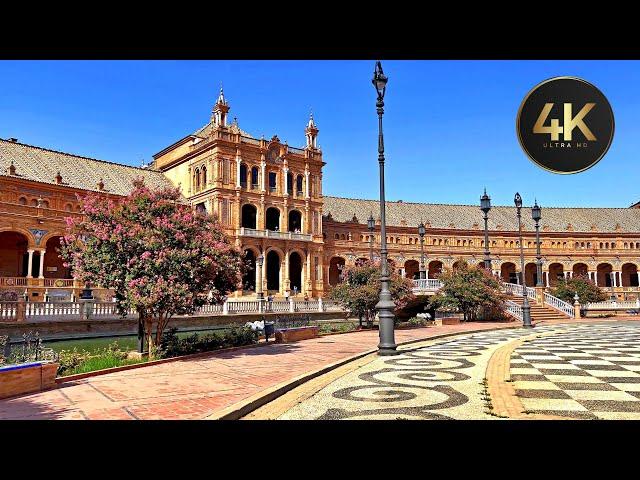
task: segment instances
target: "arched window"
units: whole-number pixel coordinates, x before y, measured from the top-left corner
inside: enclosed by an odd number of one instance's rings
[[[37,207],[38,203],[37,199],[32,199],[30,202],[30,206]]]
[[[66,204],[65,206],[65,210],[71,212],[73,207],[72,206],[71,204]]]
[[[197,167],[194,173],[194,183],[195,191],[198,191],[200,188],[200,171]]]
[[[247,175],[248,173],[246,164],[242,163],[241,162],[240,169],[240,184],[241,188],[246,188],[247,186]]]
[[[337,232],[335,235],[335,239],[338,240],[340,239],[340,236]]]
[[[277,173],[275,172],[269,172],[268,175],[269,191],[272,192],[276,192],[277,190]]]
[[[296,179],[296,186],[297,196],[302,196],[303,194],[303,177],[302,175],[298,175]]]
[[[202,169],[202,184],[203,188],[206,186],[207,182],[207,171],[206,166],[203,166]]]
[[[27,199],[24,197],[20,197],[18,201],[19,204],[22,205],[27,205]]]
[[[290,172],[288,172],[286,182],[287,180],[287,192],[289,195],[293,195],[293,174]]]
[[[259,173],[258,167],[254,166],[251,171],[251,188],[253,189],[257,189],[258,187],[258,183]]]

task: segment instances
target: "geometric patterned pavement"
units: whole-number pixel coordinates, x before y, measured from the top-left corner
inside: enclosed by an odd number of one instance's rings
[[[430,341],[404,348],[401,355],[393,357],[380,357],[339,378],[288,410],[279,414],[279,419],[498,419],[487,411],[487,395],[483,385],[489,360],[499,348],[532,335],[545,334],[526,341],[512,353],[510,366],[511,382],[526,412],[580,419],[640,419],[640,322],[603,323],[541,325],[532,330],[520,329],[477,333]]]
[[[412,347],[405,347],[399,355],[391,357],[380,357],[339,378],[276,418],[281,419],[315,419],[326,420],[349,419],[497,419],[485,412],[485,401],[482,396],[487,364],[492,355],[500,346],[532,334],[532,330],[516,329],[460,335],[444,339],[428,341]],[[549,331],[554,327],[538,326],[535,331],[541,333]]]
[[[640,324],[627,322],[615,324],[584,325],[580,328],[527,341],[512,353],[510,365],[511,380],[517,395],[528,413],[539,413],[579,419],[640,419]]]

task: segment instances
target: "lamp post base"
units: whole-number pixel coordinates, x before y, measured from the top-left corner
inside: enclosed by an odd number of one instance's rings
[[[383,300],[382,298],[376,306],[378,313],[379,336],[378,355],[386,356],[396,355],[400,353],[396,351],[397,345],[395,341],[394,329],[395,325],[395,317],[393,311],[395,305],[393,301],[391,301],[388,291],[382,293]]]
[[[378,352],[377,352],[379,356],[391,356],[398,355],[401,353],[396,350],[397,346],[396,345],[390,346],[384,346],[378,345]]]
[[[534,328],[533,324],[532,326],[530,311],[530,306],[528,305],[524,305],[522,311],[523,309],[523,327],[526,328]]]

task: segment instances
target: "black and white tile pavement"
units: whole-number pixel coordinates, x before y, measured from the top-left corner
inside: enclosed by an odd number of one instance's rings
[[[530,412],[586,419],[640,419],[640,322],[624,322],[626,323],[584,325],[551,335],[527,341],[512,353],[510,367],[511,381],[526,411]]]

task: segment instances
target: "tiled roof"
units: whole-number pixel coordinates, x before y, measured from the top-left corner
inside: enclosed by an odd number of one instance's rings
[[[542,206],[541,230],[547,225],[546,231],[561,232],[573,231],[580,232],[640,232],[640,209],[622,208],[563,208]],[[403,226],[403,220],[408,227],[417,227],[421,220],[433,228],[473,230],[476,222],[481,230],[484,226],[483,219],[479,206],[469,205],[451,205],[401,202],[387,202],[386,214],[387,224],[391,226]],[[333,220],[341,222],[352,221],[354,214],[360,224],[366,224],[370,214],[379,219],[379,202],[375,200],[363,200],[324,196],[323,213],[325,217],[330,215]],[[489,213],[488,225],[490,230],[517,231],[516,207],[506,206],[494,206]],[[529,206],[522,208],[523,229],[533,231],[534,223],[531,217],[531,210]]]
[[[204,138],[208,137],[211,133],[213,129],[218,127],[212,119],[211,121],[193,133],[193,135]],[[227,126],[232,133],[239,133],[243,136],[247,137],[254,138],[252,135],[246,132],[239,128],[235,120],[231,125]]]
[[[55,184],[57,172],[61,173],[63,185],[86,190],[98,190],[97,184],[102,180],[106,192],[121,195],[126,195],[131,191],[133,179],[140,176],[144,178],[145,184],[151,187],[171,186],[170,181],[159,171],[129,166],[75,155],[43,148],[0,139],[0,176],[9,176],[9,168],[12,161],[15,166],[17,177],[29,180],[51,184]]]

